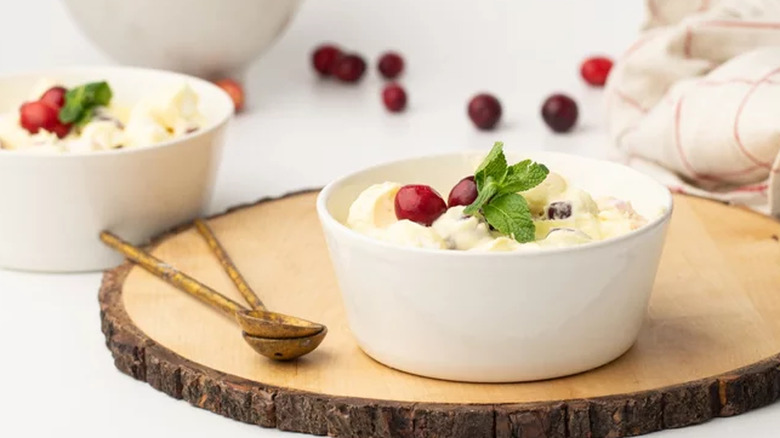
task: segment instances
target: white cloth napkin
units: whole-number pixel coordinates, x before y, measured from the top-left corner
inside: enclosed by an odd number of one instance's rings
[[[780,0],[647,0],[648,15],[643,34],[614,65],[607,86],[606,103],[610,135],[630,165],[658,177],[673,190],[745,205],[763,213],[780,217],[780,35]]]

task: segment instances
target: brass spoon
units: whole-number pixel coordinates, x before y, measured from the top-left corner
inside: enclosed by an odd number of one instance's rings
[[[287,335],[280,337],[258,335],[254,333],[242,332],[244,339],[258,353],[275,360],[290,360],[304,355],[314,350],[322,341],[327,333],[325,326],[285,315],[264,311],[268,314],[274,314],[274,319],[269,319],[268,322],[248,327],[263,329],[266,333]],[[226,315],[239,321],[238,314],[251,312],[238,303],[225,296],[142,250],[128,243],[110,232],[104,231],[100,236],[102,241],[159,278],[195,297]],[[274,325],[274,320],[283,321],[289,325],[295,325],[299,320],[305,323],[304,327],[310,324],[320,327],[320,330],[306,336],[296,337],[290,337],[291,329],[283,327],[278,329]]]
[[[242,334],[245,340],[258,352],[267,357],[280,360],[293,359],[311,351],[319,345],[327,333],[327,327],[291,316],[268,311],[258,296],[248,284],[211,229],[205,221],[196,218],[194,224],[196,229],[204,239],[238,290],[249,304],[252,310],[236,313],[236,319],[243,330]],[[265,337],[248,334],[257,332],[276,333],[276,336],[265,335]],[[298,341],[294,346],[286,345],[293,339]]]
[[[296,338],[313,335],[323,330],[323,325],[280,313],[268,311],[256,293],[252,290],[206,222],[196,218],[194,224],[196,229],[207,243],[232,281],[252,310],[236,313],[236,318],[243,331],[255,336],[271,338]]]

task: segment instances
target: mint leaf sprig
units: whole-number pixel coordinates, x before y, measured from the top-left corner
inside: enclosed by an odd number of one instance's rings
[[[541,164],[526,159],[509,167],[503,151],[503,142],[496,142],[491,150],[475,172],[475,179],[478,195],[474,202],[464,209],[464,214],[469,215],[481,214],[489,224],[502,233],[507,235],[521,243],[535,240],[535,227],[531,213],[525,198],[516,192],[528,190],[540,184],[547,176],[549,172],[548,168]]]
[[[106,81],[88,83],[68,90],[65,95],[65,105],[60,109],[59,116],[60,121],[68,124],[72,123],[80,127],[85,125],[92,118],[95,108],[108,105],[112,97],[112,91]]]

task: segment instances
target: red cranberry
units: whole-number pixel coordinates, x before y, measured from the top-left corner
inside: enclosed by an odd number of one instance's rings
[[[27,102],[21,105],[20,110],[20,123],[22,127],[32,134],[36,134],[42,129],[50,131],[59,123],[58,116],[58,110],[49,105],[39,101]]]
[[[49,89],[40,97],[40,101],[57,109],[59,109],[63,107],[65,103],[65,95],[67,91],[64,87],[56,86]]]
[[[319,45],[312,54],[312,63],[315,70],[322,76],[328,76],[331,74],[335,64],[341,56],[341,50],[335,46],[327,44]]]
[[[581,65],[580,72],[583,79],[590,85],[600,87],[605,84],[613,64],[611,59],[604,57],[592,57],[585,60]]]
[[[542,116],[547,125],[555,132],[559,133],[563,133],[572,129],[576,122],[578,117],[578,108],[576,102],[568,96],[561,94],[554,94],[546,99],[541,110]]]
[[[397,193],[395,199],[395,209],[396,217],[400,220],[407,219],[425,226],[429,226],[448,209],[441,196],[432,187],[425,185],[405,185]]]
[[[243,110],[245,102],[245,97],[243,89],[241,85],[237,81],[227,78],[226,78],[215,81],[215,84],[228,94],[233,101],[235,110],[237,113]]]
[[[405,109],[407,102],[407,96],[405,90],[399,85],[395,83],[391,83],[384,88],[382,93],[382,97],[384,104],[389,111],[394,112],[399,112]]]
[[[478,194],[474,176],[468,176],[459,181],[452,189],[448,197],[448,206],[451,207],[460,205],[465,206],[472,204],[477,197]]]
[[[396,78],[403,70],[404,64],[403,58],[398,54],[394,52],[385,52],[380,58],[378,64],[378,70],[382,76],[388,79]]]
[[[62,122],[58,119],[56,123],[51,126],[48,130],[53,133],[57,135],[58,138],[63,138],[70,132],[72,125],[70,124],[66,124]]]
[[[471,99],[468,105],[468,114],[474,124],[481,130],[490,130],[494,128],[500,119],[502,112],[501,103],[492,95],[483,93],[475,96]]]
[[[362,77],[366,69],[366,63],[361,56],[354,54],[349,54],[340,58],[336,63],[332,73],[339,79],[344,82],[354,83],[359,81]]]

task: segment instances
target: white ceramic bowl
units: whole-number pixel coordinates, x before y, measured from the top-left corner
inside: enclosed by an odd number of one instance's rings
[[[106,79],[114,92],[113,103],[133,105],[140,97],[167,87],[188,83],[200,97],[200,108],[206,119],[205,127],[182,138],[143,148],[96,152],[49,155],[25,151],[0,151],[0,267],[40,271],[82,271],[103,269],[119,263],[122,258],[101,244],[98,238],[100,230],[109,229],[129,240],[138,242],[198,215],[210,200],[226,126],[233,113],[233,104],[227,94],[207,81],[171,72],[121,67],[85,67],[62,69],[0,77],[0,112],[18,111],[19,102],[27,98],[38,80],[45,77],[60,81],[67,86]]]
[[[573,247],[521,253],[485,253],[407,248],[388,244],[354,232],[344,225],[351,202],[369,185],[385,181],[429,184],[445,195],[459,179],[472,173],[484,155],[471,153],[453,154],[404,160],[363,170],[332,182],[318,195],[317,208],[342,294],[351,330],[361,348],[371,357],[393,368],[425,376],[458,381],[491,382],[526,381],[558,377],[592,369],[619,357],[634,344],[647,309],[673,201],[668,190],[647,176],[618,164],[562,154],[533,152],[522,156],[507,153],[509,160],[535,159],[594,195],[612,195],[631,202],[639,213],[651,218],[650,223],[637,231],[609,240]]]
[[[297,11],[301,0],[65,0],[74,20],[93,43],[115,59],[123,63],[178,71],[203,77],[228,76],[240,78],[245,68],[276,40]]]

